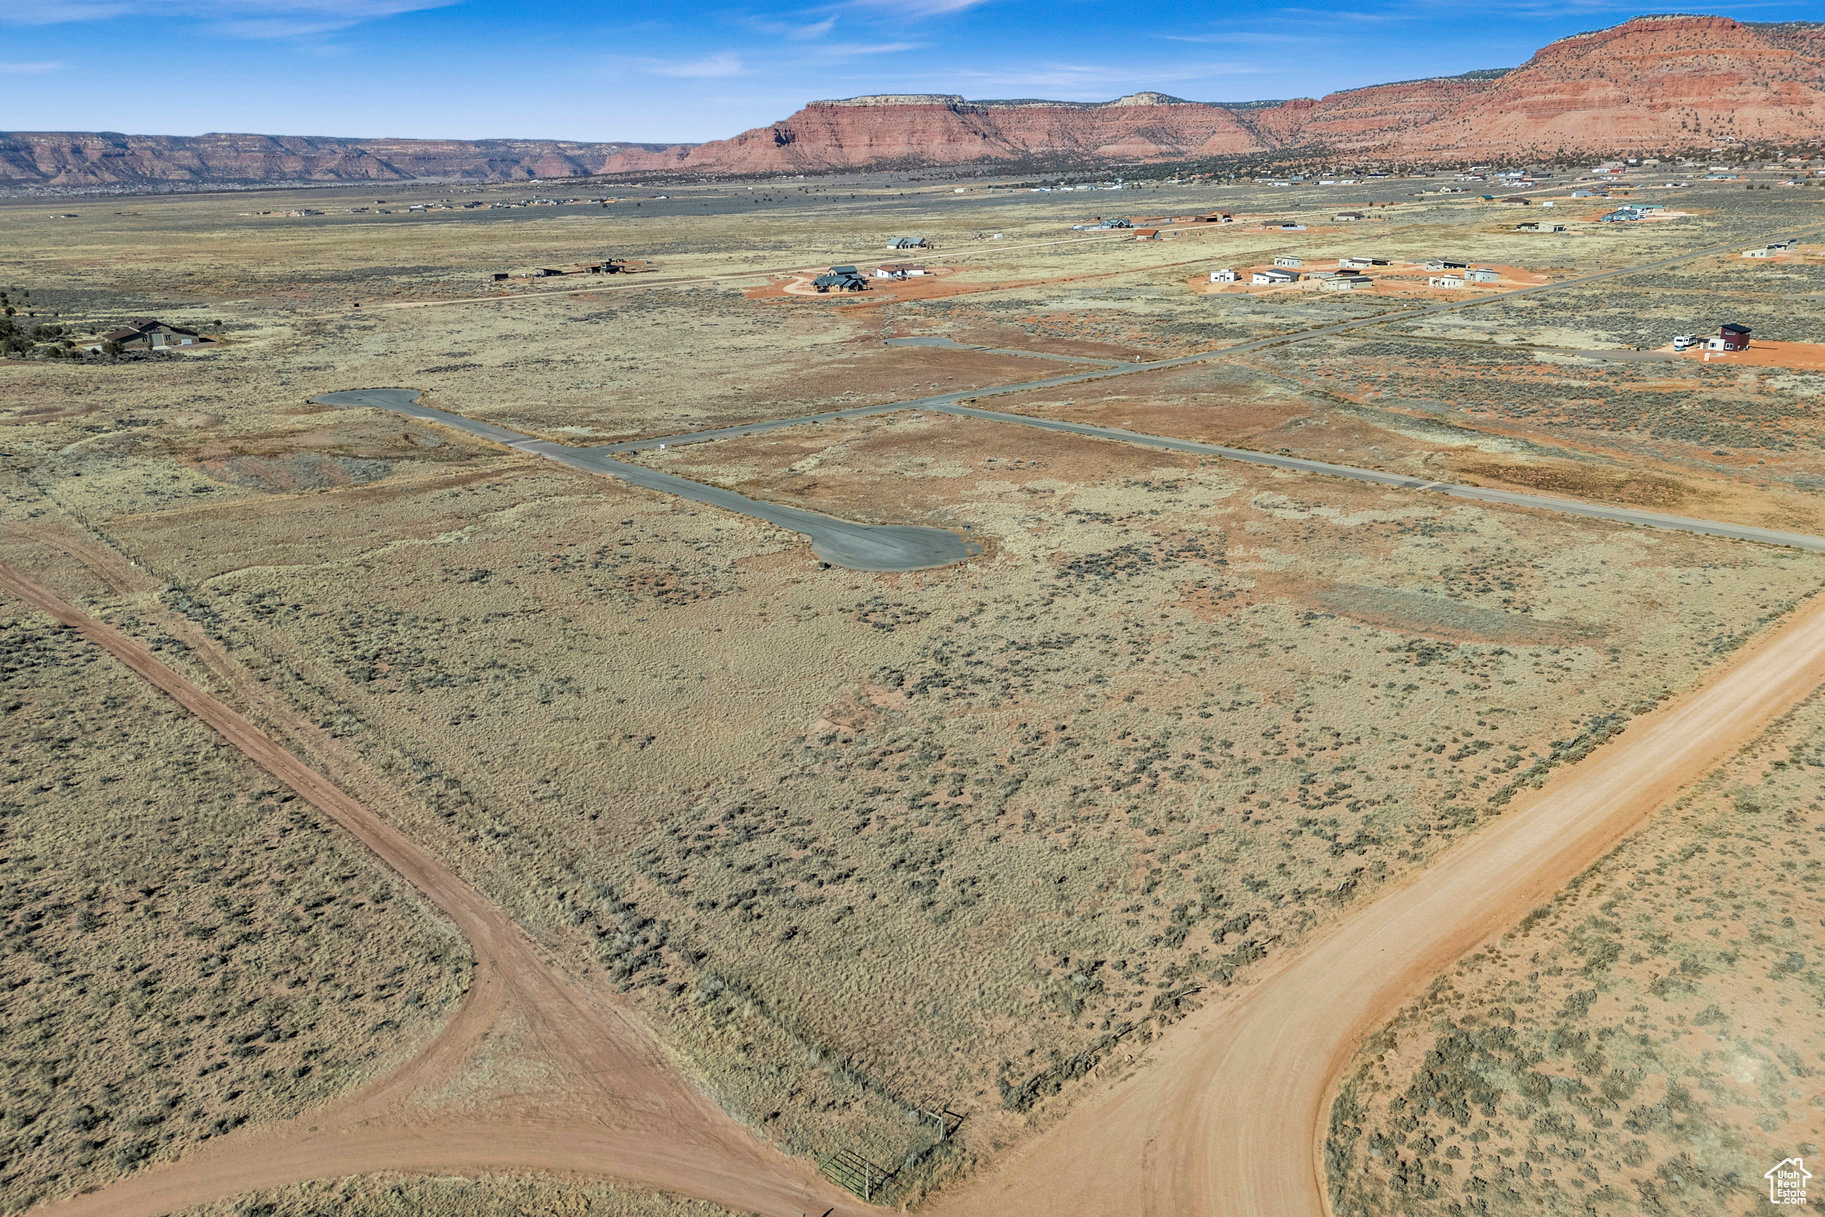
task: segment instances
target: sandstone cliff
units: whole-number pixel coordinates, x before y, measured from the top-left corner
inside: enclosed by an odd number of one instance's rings
[[[88,133],[15,133],[0,133],[0,185],[169,187],[183,185],[252,185],[285,182],[396,181],[428,178],[441,179],[501,180],[573,176],[611,171],[617,157],[654,155],[653,145],[576,143],[546,140],[370,140],[230,134],[181,137]]]
[[[592,144],[534,140],[464,141],[364,140],[228,135],[189,137],[0,133],[0,186],[142,186],[415,179],[499,180],[609,173],[671,171],[710,175],[782,174],[921,164],[1028,163],[1085,164],[1305,152],[1410,160],[1703,147],[1719,139],[1802,140],[1825,137],[1825,23],[1747,24],[1717,17],[1650,17],[1552,43],[1519,68],[1349,90],[1314,99],[1243,105],[1209,104],[1148,92],[1098,104],[1041,101],[969,101],[954,95],[893,95],[813,102],[783,121],[703,145]]]

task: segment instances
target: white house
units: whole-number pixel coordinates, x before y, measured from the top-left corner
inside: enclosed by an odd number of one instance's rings
[[[1374,280],[1368,275],[1341,272],[1323,279],[1318,283],[1321,291],[1348,291],[1372,286]]]
[[[1742,257],[1747,258],[1769,258],[1774,256],[1775,252],[1772,248],[1757,248],[1743,251]]]
[[[1300,276],[1297,272],[1278,268],[1274,268],[1253,272],[1250,283],[1257,285],[1271,285],[1291,283],[1299,280]]]
[[[1237,283],[1239,276],[1235,270],[1226,268],[1210,272],[1209,281],[1213,283]]]
[[[1284,255],[1273,258],[1273,265],[1277,267],[1297,269],[1303,266],[1303,259],[1296,256]]]
[[[1466,280],[1461,274],[1442,274],[1428,277],[1428,287],[1447,289],[1459,289],[1465,286]]]
[[[1464,276],[1468,281],[1480,283],[1494,283],[1499,281],[1500,276],[1495,270],[1488,268],[1475,268],[1468,271]]]
[[[1460,271],[1468,268],[1468,263],[1451,259],[1435,258],[1424,263],[1424,269],[1430,272],[1453,271]]]

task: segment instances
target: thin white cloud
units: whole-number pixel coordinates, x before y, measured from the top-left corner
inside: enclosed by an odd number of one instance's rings
[[[65,67],[65,63],[54,61],[44,61],[42,62],[0,62],[0,75],[27,74],[39,74],[60,71]]]
[[[85,21],[118,16],[131,10],[132,5],[114,0],[43,0],[35,4],[18,4],[0,7],[0,21],[30,25]]]
[[[259,39],[306,37],[336,32],[371,20],[454,5],[462,0],[193,0],[184,7],[187,18],[203,22],[209,30],[237,37]],[[43,0],[22,4],[0,1],[0,22],[27,25],[82,23],[144,13],[144,5],[123,0]]]
[[[741,57],[733,52],[718,52],[698,59],[682,61],[645,60],[648,71],[656,75],[683,78],[721,78],[742,75],[745,69]]]
[[[818,56],[831,59],[870,57],[923,49],[930,44],[915,42],[888,42],[884,43],[837,43],[823,44],[813,49]]]
[[[848,8],[865,9],[889,13],[909,18],[925,18],[962,12],[985,5],[991,0],[849,0]]]

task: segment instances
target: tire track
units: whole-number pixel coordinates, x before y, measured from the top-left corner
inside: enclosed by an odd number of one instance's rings
[[[1825,597],[1816,597],[1697,688],[1634,722],[1612,741],[1511,807],[1497,821],[1447,850],[1414,876],[1296,952],[1241,996],[1203,1008],[1166,1035],[1143,1070],[1072,1112],[1013,1159],[932,1206],[937,1215],[997,1213],[998,1217],[1128,1217],[1138,1211],[1150,1217],[1331,1217],[1322,1143],[1336,1086],[1360,1043],[1433,979],[1479,945],[1507,931],[1690,785],[1825,683]]]
[[[176,1163],[148,1168],[100,1189],[36,1210],[67,1217],[146,1217],[254,1190],[376,1170],[485,1170],[532,1166],[623,1179],[750,1211],[773,1214],[866,1212],[805,1165],[764,1145],[688,1086],[644,1027],[561,972],[514,922],[443,863],[126,634],[75,607],[14,569],[0,563],[0,588],[57,620],[123,663],[349,832],[445,912],[471,942],[475,977],[457,1012],[425,1051],[397,1071],[342,1099],[283,1123],[232,1134]],[[431,1090],[461,1076],[480,1044],[510,1013],[527,1023],[526,1040],[562,1082],[561,1093],[520,1096],[502,1112],[441,1114],[424,1100]],[[522,1113],[529,1097],[550,1115],[529,1119]]]

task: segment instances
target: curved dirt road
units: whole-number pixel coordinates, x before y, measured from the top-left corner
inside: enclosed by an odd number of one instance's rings
[[[1802,608],[1697,689],[1644,718],[1483,829],[1286,960],[1241,996],[1194,1013],[1154,1047],[1140,1072],[1076,1109],[1046,1135],[932,1207],[935,1213],[1004,1217],[1189,1217],[1325,1217],[1322,1140],[1332,1090],[1360,1040],[1455,959],[1511,926],[1772,720],[1825,683],[1825,596]],[[66,1217],[140,1217],[279,1184],[378,1170],[431,1171],[538,1169],[623,1179],[768,1214],[871,1211],[750,1137],[683,1084],[647,1036],[600,995],[559,973],[515,926],[471,887],[244,720],[130,640],[2,566],[0,588],[21,596],[116,655],[359,836],[448,910],[475,942],[478,978],[463,1007],[427,1052],[394,1076],[290,1123],[231,1135],[198,1153],[42,1210]],[[482,1035],[500,1027],[504,1010],[529,1024],[524,1053],[554,1064],[565,1085],[561,1093],[524,1095],[479,1111],[441,1111],[423,1096],[467,1067]]]
[[[609,996],[567,976],[497,907],[431,855],[233,710],[120,632],[0,563],[0,589],[50,615],[120,660],[346,829],[450,916],[469,940],[476,956],[472,984],[456,1014],[418,1057],[353,1094],[278,1125],[248,1127],[175,1162],[142,1170],[106,1187],[36,1210],[68,1217],[147,1217],[255,1190],[376,1170],[433,1171],[547,1167],[613,1177],[777,1217],[809,1212],[855,1214],[868,1211],[809,1169],[759,1142],[689,1086],[644,1029],[620,1011]],[[543,1063],[556,1086],[453,1106],[437,1100],[433,1092],[464,1076],[484,1038],[504,1031],[520,1038],[520,1057]]]
[[[1365,907],[1232,1001],[1209,1005],[1168,1033],[1135,1076],[1075,1110],[1018,1156],[933,1206],[932,1213],[1010,1217],[1192,1217],[1324,1217],[1329,1211],[1321,1146],[1333,1090],[1360,1042],[1455,960],[1511,927],[1604,854],[1618,840],[1825,681],[1825,595],[1813,600],[1697,690],[1660,708],[1508,810],[1499,820],[1433,859],[1422,873]]]

